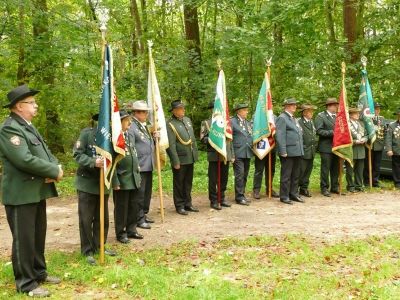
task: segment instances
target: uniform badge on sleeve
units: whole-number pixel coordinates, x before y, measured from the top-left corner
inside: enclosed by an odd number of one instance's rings
[[[10,141],[13,145],[18,146],[21,144],[20,138],[17,136],[12,136],[10,139]]]

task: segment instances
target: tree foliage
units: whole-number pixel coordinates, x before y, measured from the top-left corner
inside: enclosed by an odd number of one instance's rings
[[[147,39],[154,41],[154,55],[161,92],[166,110],[172,100],[179,98],[188,103],[188,113],[197,127],[207,113],[204,107],[213,98],[217,74],[216,60],[220,57],[227,77],[227,92],[231,107],[237,102],[248,102],[254,108],[265,68],[265,58],[273,57],[271,70],[273,99],[277,110],[285,97],[293,96],[303,102],[322,104],[327,96],[338,96],[341,78],[340,67],[341,61],[346,61],[348,68],[347,79],[350,102],[357,102],[361,65],[358,59],[365,54],[368,58],[368,71],[375,98],[386,106],[386,116],[399,105],[400,88],[397,82],[400,69],[399,49],[400,3],[395,0],[374,1],[370,0],[278,0],[92,0],[88,1],[74,0],[1,0],[0,5],[0,91],[4,103],[8,91],[23,81],[43,91],[38,98],[41,113],[37,123],[55,151],[69,150],[81,128],[88,124],[91,113],[97,111],[100,97],[101,79],[101,36],[95,9],[101,6],[110,9],[107,38],[114,50],[116,90],[122,102],[146,98],[147,78]],[[3,117],[9,112],[2,111]]]

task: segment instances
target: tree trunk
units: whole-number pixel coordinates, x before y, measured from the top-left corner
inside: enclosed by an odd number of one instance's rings
[[[190,71],[195,74],[189,76],[190,101],[194,101],[200,98],[199,88],[194,80],[196,75],[199,76],[201,73],[200,67],[201,63],[201,59],[200,38],[198,17],[197,8],[196,4],[192,2],[190,3],[185,2],[184,7],[184,22],[186,38],[189,58],[189,67]]]
[[[42,98],[44,109],[46,116],[45,137],[49,140],[48,145],[53,152],[60,153],[64,153],[63,143],[61,143],[62,139],[59,129],[60,125],[58,113],[54,107],[56,105],[53,101],[58,97],[54,93],[55,70],[57,65],[52,58],[50,32],[49,27],[47,0],[32,0],[34,6],[32,19],[34,44],[37,54],[44,49],[49,49],[45,56],[40,58],[40,62],[36,63],[35,68],[35,75],[44,83],[45,87]]]
[[[25,62],[25,30],[24,21],[25,11],[23,3],[22,2],[19,6],[19,41],[18,58],[17,79],[18,84],[20,85],[26,82],[27,72],[26,73]]]
[[[354,48],[357,38],[357,6],[358,0],[344,0],[343,5],[343,12],[344,30],[344,34],[347,39],[346,48],[346,52],[349,54],[351,63],[355,63],[358,59],[358,55],[355,53]]]
[[[142,16],[143,32],[146,33],[147,31],[148,26],[147,17],[147,5],[146,0],[141,0],[141,12]]]
[[[138,49],[140,53],[144,53],[143,35],[141,19],[140,18],[139,12],[136,0],[131,0],[131,8],[130,6],[131,12],[131,16],[133,17],[135,24],[135,30],[138,47]]]
[[[329,40],[331,43],[332,44],[336,44],[335,26],[333,17],[335,5],[334,2],[336,0],[326,0],[325,3],[325,9],[327,21],[327,25],[329,34]]]

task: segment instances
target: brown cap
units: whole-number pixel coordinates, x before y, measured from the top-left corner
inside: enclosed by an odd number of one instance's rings
[[[348,109],[348,112],[351,113],[357,113],[361,112],[361,109],[357,107],[352,107]]]
[[[314,110],[318,108],[317,107],[311,104],[302,104],[300,108],[299,107],[298,111],[310,110]]]
[[[335,104],[339,104],[336,98],[327,98],[325,105]]]

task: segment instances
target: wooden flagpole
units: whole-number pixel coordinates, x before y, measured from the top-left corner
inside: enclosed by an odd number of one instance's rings
[[[270,150],[268,154],[268,198],[271,199],[272,195],[272,158],[271,154],[272,150]],[[272,60],[272,56],[271,58],[266,60],[267,66],[267,74],[269,82],[271,77],[270,74],[270,68]],[[267,101],[266,110],[267,110],[266,112],[267,114],[268,108],[268,98],[265,100]]]
[[[339,176],[338,180],[339,186],[339,196],[343,195],[342,194],[342,182],[343,164],[343,159],[339,157],[338,163],[339,163]],[[346,66],[344,62],[343,61],[341,66],[342,78],[342,85],[344,85],[345,78]],[[346,95],[344,100],[347,101],[347,95]],[[332,181],[331,184],[332,186]]]
[[[104,253],[105,251],[104,245],[105,241],[104,236],[104,213],[105,201],[104,188],[105,182],[104,175],[106,163],[104,159],[104,164],[100,171],[100,184],[99,182],[100,188],[100,247],[99,260],[101,265],[103,265],[105,261]],[[105,54],[107,23],[109,18],[107,9],[99,9],[99,16],[100,28],[102,36],[102,75],[103,77],[104,69]]]
[[[157,166],[158,182],[158,186],[160,206],[161,220],[163,224],[165,219],[164,212],[163,194],[162,183],[161,169],[160,152],[160,147],[159,143],[160,137],[156,137],[155,140],[156,158]],[[159,130],[158,129],[158,125],[157,110],[161,108],[156,107],[156,104],[154,100],[154,94],[155,96],[153,78],[151,78],[151,87],[153,111],[153,126],[155,131]],[[148,41],[149,54],[150,60],[149,58],[149,63],[150,77],[154,73],[155,75],[155,70],[153,70],[153,66],[152,49],[153,44],[152,41]]]
[[[372,144],[369,146],[367,146],[368,152],[368,165],[369,181],[369,185],[371,189],[372,187],[373,182],[372,173],[372,155],[371,157],[372,151]],[[366,56],[362,56],[361,58],[361,62],[364,69],[365,71],[366,69],[367,62],[367,58]]]

